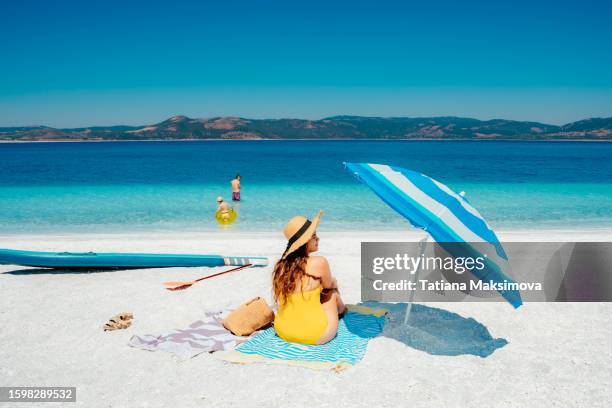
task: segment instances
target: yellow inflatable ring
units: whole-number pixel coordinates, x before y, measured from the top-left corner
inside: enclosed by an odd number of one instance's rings
[[[236,219],[237,217],[237,213],[232,209],[227,210],[229,211],[222,211],[218,210],[215,214],[215,218],[219,224],[226,225],[233,223]]]

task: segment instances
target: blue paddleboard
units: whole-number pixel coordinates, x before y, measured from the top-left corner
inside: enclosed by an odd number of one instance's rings
[[[83,253],[63,252],[39,252],[4,249],[0,249],[0,264],[5,264],[47,268],[89,268],[93,269],[98,268],[155,268],[178,267],[202,267],[239,266],[249,264],[256,266],[267,266],[268,260],[264,257],[247,257],[212,255],[182,254],[154,254],[132,253],[101,253],[87,252]]]

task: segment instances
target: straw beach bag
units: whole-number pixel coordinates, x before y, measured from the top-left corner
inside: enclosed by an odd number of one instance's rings
[[[268,305],[264,299],[259,296],[241,305],[235,310],[222,322],[224,327],[230,331],[235,335],[240,336],[248,336],[257,330],[270,324],[274,321],[274,312]]]

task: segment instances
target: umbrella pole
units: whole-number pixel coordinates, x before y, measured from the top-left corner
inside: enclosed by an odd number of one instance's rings
[[[408,322],[411,311],[414,298],[416,290],[416,285],[415,289],[411,291],[407,305],[405,314],[404,323],[405,326],[408,326]],[[424,256],[426,248],[426,243],[429,237],[426,237],[419,242],[419,247],[420,251],[419,256]],[[419,273],[422,267],[422,263],[419,263],[419,266],[413,276],[414,277],[413,282],[418,282]]]

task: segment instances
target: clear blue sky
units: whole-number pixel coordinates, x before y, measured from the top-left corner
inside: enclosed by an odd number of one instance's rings
[[[91,125],[155,123],[175,114],[202,117],[229,115],[257,118],[268,117],[318,118],[338,114],[389,116],[424,116],[445,115],[542,121],[558,124],[593,116],[612,116],[612,3],[608,1],[357,1],[146,1],[1,1],[0,5],[0,126],[39,124],[62,127]]]

